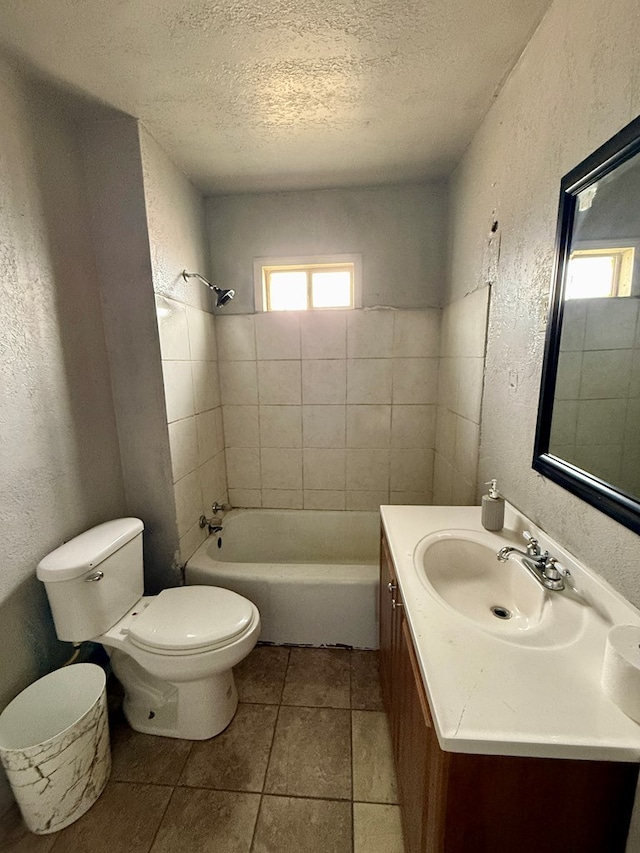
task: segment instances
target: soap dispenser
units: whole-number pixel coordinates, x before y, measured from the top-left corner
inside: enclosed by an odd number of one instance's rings
[[[498,531],[503,528],[504,522],[505,503],[497,488],[497,480],[493,479],[489,482],[485,484],[490,486],[488,494],[482,497],[481,521],[484,528],[489,531]]]

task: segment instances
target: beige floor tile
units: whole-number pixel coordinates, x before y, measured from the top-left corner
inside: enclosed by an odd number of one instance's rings
[[[110,782],[101,796],[88,812],[76,822],[60,832],[52,849],[52,853],[126,853],[148,853],[152,842],[170,798],[172,789],[166,786],[148,785],[119,782]]]
[[[35,835],[29,831],[23,821],[17,805],[14,805],[0,817],[0,853],[49,853],[56,839],[58,832],[47,835]]]
[[[397,795],[393,757],[387,718],[384,712],[366,711],[352,711],[353,788],[353,799],[357,801],[379,803],[397,803]]]
[[[354,853],[404,853],[404,848],[400,812],[399,806],[364,803],[354,803],[353,808],[354,832]]]
[[[343,708],[350,708],[350,654],[349,650],[333,649],[292,648],[281,702],[286,705]]]
[[[110,729],[112,752],[112,769],[111,780],[117,781],[164,784],[171,785],[176,784],[192,746],[192,741],[149,735],[135,731],[127,724],[122,715],[113,715],[110,720]]]
[[[266,704],[278,704],[281,698],[289,656],[289,648],[274,646],[257,646],[234,670],[234,675],[240,702],[252,702]]]
[[[180,779],[180,784],[194,787],[241,791],[262,791],[275,727],[278,708],[274,705],[240,704],[235,717],[230,725],[222,734],[208,740],[194,743]]]
[[[262,802],[256,830],[252,853],[351,853],[351,803],[322,800],[265,796]]]
[[[150,853],[249,853],[260,801],[258,794],[215,791],[177,787],[174,792]]]
[[[304,708],[281,706],[265,784],[265,792],[276,794],[343,799],[351,799],[351,771],[349,729],[350,712],[342,709]]]
[[[350,658],[351,668],[351,708],[359,710],[383,710],[378,664],[379,657],[377,651],[352,650]]]

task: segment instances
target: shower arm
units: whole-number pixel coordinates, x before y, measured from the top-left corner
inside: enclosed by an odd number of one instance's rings
[[[182,276],[186,281],[188,278],[195,277],[203,283],[210,289],[214,291],[219,292],[220,288],[213,285],[205,278],[201,275],[197,273],[191,273],[186,271],[186,269],[182,271]]]
[[[182,276],[186,282],[191,277],[197,278],[211,290],[214,291],[217,297],[217,307],[222,307],[235,297],[235,291],[232,289],[223,289],[211,284],[208,280],[198,273],[192,272],[194,273],[187,272],[186,269],[182,271]]]

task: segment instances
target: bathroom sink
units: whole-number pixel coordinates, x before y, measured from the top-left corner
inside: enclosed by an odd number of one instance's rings
[[[532,577],[519,560],[498,561],[497,553],[507,542],[501,537],[492,533],[469,530],[441,530],[422,539],[415,548],[414,565],[424,586],[447,607],[475,623],[477,627],[512,643],[537,646],[565,645],[577,638],[584,620],[583,608],[567,594],[547,591]]]

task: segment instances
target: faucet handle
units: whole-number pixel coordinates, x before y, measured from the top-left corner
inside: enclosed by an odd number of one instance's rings
[[[523,536],[527,543],[526,547],[527,551],[530,556],[537,556],[541,554],[541,551],[538,540],[528,531],[524,531]]]
[[[555,557],[548,557],[544,566],[544,573],[546,577],[553,579],[559,579],[561,576],[567,578],[571,577],[571,572],[559,563]]]

